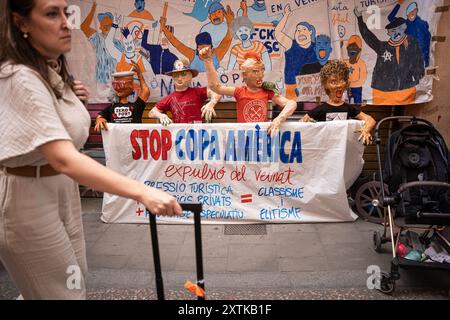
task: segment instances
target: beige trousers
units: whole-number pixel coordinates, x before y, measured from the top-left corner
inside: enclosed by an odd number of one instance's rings
[[[78,188],[77,184],[67,176],[61,175],[37,178],[18,177],[0,172],[0,259],[22,295],[26,299],[86,299],[84,277],[87,271],[86,253],[81,214],[81,206]]]

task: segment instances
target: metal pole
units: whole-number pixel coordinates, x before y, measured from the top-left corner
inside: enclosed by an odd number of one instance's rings
[[[202,246],[201,233],[201,216],[200,218],[201,209],[199,210],[195,210],[194,213],[195,235],[195,247],[196,253],[197,285],[200,287],[204,290],[205,290],[204,276],[203,267]],[[205,297],[198,297],[198,300],[205,300]]]
[[[149,213],[150,229],[152,244],[153,255],[155,274],[155,278],[157,294],[158,300],[165,300],[164,293],[163,282],[161,268],[160,256],[159,249],[158,237],[157,233],[156,216],[149,211],[146,211]]]

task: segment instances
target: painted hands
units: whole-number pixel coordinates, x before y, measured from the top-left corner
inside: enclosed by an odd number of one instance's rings
[[[142,71],[139,65],[139,64],[132,60],[130,60],[130,64],[132,65],[132,71],[135,71],[139,78],[140,77],[142,76]]]
[[[234,14],[230,6],[228,4],[226,10],[225,14],[225,18],[227,22],[228,26],[230,26],[234,19]]]
[[[94,130],[96,132],[100,132],[102,130],[106,130],[107,132],[108,128],[106,119],[99,115],[96,119],[95,121],[95,125]]]
[[[202,60],[212,60],[213,54],[213,53],[210,47],[205,47],[199,51],[199,58]]]
[[[202,113],[201,116],[203,118],[208,122],[210,122],[212,118],[212,117],[216,117],[216,113],[214,107],[216,105],[211,102],[209,102],[201,108]]]
[[[164,126],[167,126],[174,122],[165,114],[162,114],[159,118],[160,123]]]
[[[359,18],[360,17],[362,16],[362,11],[356,6],[355,5],[354,12],[355,16]]]
[[[311,118],[308,114],[304,115],[299,121],[300,122],[316,122],[315,120]]]
[[[284,13],[285,15],[289,15],[292,11],[291,12],[290,4],[287,4],[284,8]]]
[[[275,135],[277,134],[282,123],[286,121],[286,117],[282,115],[280,115],[274,119],[271,123],[267,131],[269,135]]]
[[[369,145],[373,142],[373,138],[370,132],[368,132],[363,128],[360,129],[356,131],[359,132],[361,132],[361,134],[358,139],[358,141],[361,141],[362,139],[363,144],[367,146],[368,145]]]
[[[117,15],[119,14],[115,13],[113,22],[112,27],[117,28],[118,28],[120,24],[122,19],[122,15]]]
[[[167,18],[162,16],[161,16],[159,21],[160,23],[160,29],[163,30],[164,30],[166,26]]]
[[[242,0],[240,3],[240,8],[241,8],[243,12],[243,16],[247,16],[247,4],[246,0]]]

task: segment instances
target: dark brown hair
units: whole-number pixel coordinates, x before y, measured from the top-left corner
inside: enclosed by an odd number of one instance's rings
[[[333,75],[336,75],[342,78],[348,83],[349,81],[349,73],[348,66],[343,62],[339,60],[331,60],[322,68],[320,73],[321,81],[322,84],[325,84],[328,78]]]
[[[38,72],[51,88],[47,62],[45,58],[32,46],[28,40],[24,38],[22,33],[14,21],[13,16],[13,12],[24,18],[29,18],[35,5],[35,0],[0,0],[0,65],[6,62],[10,62],[14,64],[22,64]],[[69,73],[65,57],[62,54],[58,59],[62,66],[60,74],[64,82],[73,88],[73,80]],[[61,93],[56,90],[53,90],[57,98],[61,98]]]

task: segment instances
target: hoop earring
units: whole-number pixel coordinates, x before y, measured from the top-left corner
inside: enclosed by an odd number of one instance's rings
[[[29,33],[24,33],[23,36],[23,38],[27,39],[29,35],[27,34]]]

